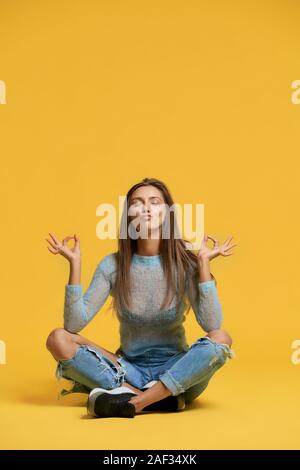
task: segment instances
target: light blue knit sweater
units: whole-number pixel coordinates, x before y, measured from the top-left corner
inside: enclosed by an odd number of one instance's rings
[[[183,324],[186,318],[184,312],[184,302],[181,308],[176,314],[176,306],[178,299],[176,294],[166,310],[158,311],[166,291],[166,283],[162,263],[161,255],[143,256],[134,253],[131,266],[132,284],[132,295],[133,305],[130,311],[123,311],[118,317],[120,324],[120,346],[116,352],[125,355],[130,359],[140,355],[144,355],[148,351],[154,351],[158,354],[162,354],[166,351],[174,352],[185,351],[189,348],[186,339],[185,330]],[[65,284],[64,321],[64,329],[76,333],[83,329],[94,317],[101,308],[107,299],[113,286],[116,272],[116,251],[102,258],[97,266],[88,289],[84,292],[81,284],[73,285]],[[197,321],[204,331],[220,328],[223,320],[222,311],[214,279],[206,282],[197,282],[195,288],[200,290],[199,304],[191,303]]]

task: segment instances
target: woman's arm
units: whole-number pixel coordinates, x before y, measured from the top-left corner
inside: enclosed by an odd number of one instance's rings
[[[216,286],[215,281],[211,276],[210,269],[210,261],[214,258],[220,255],[225,256],[229,256],[234,253],[228,251],[237,244],[228,245],[233,237],[229,237],[224,244],[219,245],[219,242],[212,237],[207,235],[203,239],[198,255],[198,280],[196,288],[199,294],[198,301],[192,300],[191,303],[193,310],[196,316],[197,321],[203,329],[204,331],[208,332],[221,327],[223,320],[223,314]],[[211,249],[205,245],[209,238],[214,241],[214,247]]]
[[[210,272],[210,262],[208,258],[199,256],[198,259],[199,283],[200,282],[201,283],[202,282],[211,281],[212,279]]]
[[[75,333],[79,331],[86,326],[100,309],[105,302],[111,290],[112,285],[110,273],[115,269],[113,254],[104,257],[98,265],[95,271],[89,287],[84,294],[80,283],[81,267],[81,260],[80,239],[76,234],[66,237],[61,241],[53,234],[49,232],[51,239],[46,239],[50,245],[47,247],[51,253],[55,255],[59,254],[68,260],[70,268],[69,280],[69,284],[65,285],[64,318],[64,328],[69,331]],[[67,243],[71,238],[75,240],[74,248],[70,248]]]
[[[70,269],[69,284],[65,285],[64,319],[64,328],[68,331],[75,333],[83,329],[92,319],[104,304],[110,293],[111,289],[111,281],[106,262],[108,257],[106,255],[98,265],[95,271],[89,286],[85,293],[83,293],[83,289],[80,283],[80,263],[76,262],[70,263]]]
[[[204,258],[205,259],[199,259],[198,264],[198,276],[195,287],[198,291],[198,301],[190,299],[192,308],[195,314],[197,321],[203,330],[207,332],[221,327],[223,319],[223,315],[221,305],[219,299],[217,290],[214,279],[212,279],[210,272],[210,264],[209,260]]]

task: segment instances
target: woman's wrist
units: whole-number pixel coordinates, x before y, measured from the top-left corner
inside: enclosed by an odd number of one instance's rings
[[[80,258],[78,258],[70,260],[70,267],[69,284],[80,284],[81,270],[81,262]]]
[[[201,263],[209,263],[210,261],[209,256],[206,252],[206,254],[200,254],[202,253],[198,254],[198,261]]]
[[[212,278],[210,272],[210,261],[208,257],[206,256],[199,255],[198,258],[198,263],[199,281],[200,283],[212,280]]]
[[[69,260],[70,266],[75,267],[77,267],[81,265],[81,261],[80,257],[78,258],[72,258]]]

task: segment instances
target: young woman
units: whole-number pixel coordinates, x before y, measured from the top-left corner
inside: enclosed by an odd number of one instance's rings
[[[118,250],[103,257],[98,264],[88,289],[83,293],[80,277],[81,266],[80,241],[76,235],[66,237],[61,243],[51,232],[48,249],[51,253],[63,255],[70,264],[69,283],[65,285],[64,328],[57,328],[50,333],[46,345],[57,362],[56,375],[73,381],[73,387],[70,391],[62,390],[61,395],[77,392],[89,393],[87,405],[89,414],[100,417],[109,416],[132,417],[141,412],[157,410],[176,411],[182,409],[203,392],[213,374],[233,356],[231,335],[221,328],[223,316],[216,287],[216,281],[210,270],[210,263],[213,258],[234,254],[228,250],[237,244],[230,244],[232,236],[222,244],[208,234],[204,236],[198,253],[194,253],[180,236],[174,211],[169,209],[175,206],[170,192],[162,181],[152,178],[146,178],[130,188],[127,194],[121,221],[121,234],[118,238]],[[120,323],[120,345],[115,353],[109,351],[78,334],[94,317],[104,304],[109,295],[113,298],[112,305]],[[197,321],[207,334],[188,346],[183,323],[191,306]],[[76,241],[73,248],[68,247],[67,243],[72,237]],[[214,243],[212,249],[207,246],[209,239]]]

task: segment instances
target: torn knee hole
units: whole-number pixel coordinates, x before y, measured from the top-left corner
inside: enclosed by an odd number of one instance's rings
[[[219,360],[218,356],[214,356],[211,360],[210,359],[209,366],[211,366]]]

